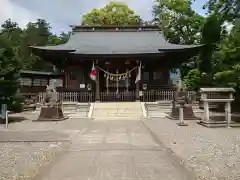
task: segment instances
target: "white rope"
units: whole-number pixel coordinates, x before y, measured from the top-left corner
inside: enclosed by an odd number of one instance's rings
[[[124,76],[125,74],[125,76],[132,72],[133,71],[139,67],[137,66],[130,70],[124,73],[115,74],[111,73],[110,73],[107,71],[106,71],[98,66],[97,66],[99,69],[108,75],[113,76],[117,76],[115,77],[120,76]]]

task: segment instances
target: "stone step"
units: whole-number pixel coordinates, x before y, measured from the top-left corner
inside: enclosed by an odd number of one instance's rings
[[[94,109],[93,112],[93,118],[100,118],[100,117],[104,118],[111,117],[109,118],[122,117],[130,117],[128,118],[137,117],[142,117],[142,107],[140,102],[111,102],[109,103],[95,103]]]
[[[93,119],[97,121],[107,121],[122,120],[129,120],[127,121],[132,120],[139,120],[143,117],[136,116],[138,117],[94,117]]]
[[[130,114],[121,114],[107,113],[104,114],[104,113],[99,114],[101,113],[97,114],[93,114],[93,117],[131,117],[142,116],[142,112],[140,115],[140,113]]]
[[[81,117],[87,118],[88,117],[88,113],[84,114],[72,114],[68,116],[71,118],[83,118]]]
[[[157,114],[148,114],[148,117],[152,118],[153,117],[161,117],[162,118],[167,116],[167,113],[159,113]]]

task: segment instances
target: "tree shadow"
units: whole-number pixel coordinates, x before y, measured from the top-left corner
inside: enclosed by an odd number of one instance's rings
[[[20,116],[15,116],[13,117],[9,117],[8,120],[9,125],[10,124],[20,122],[27,120],[27,118]],[[0,119],[0,124],[5,124],[6,122],[6,120],[1,118]]]

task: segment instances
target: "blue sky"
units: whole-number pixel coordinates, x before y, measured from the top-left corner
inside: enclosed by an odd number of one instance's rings
[[[38,18],[42,18],[46,19],[50,23],[53,28],[52,31],[55,33],[59,33],[62,31],[70,31],[69,25],[74,24],[80,24],[82,15],[94,8],[100,8],[107,4],[111,0],[0,0],[0,6],[4,7],[1,11],[0,21],[1,25],[6,19],[10,18],[17,22],[22,28],[30,21],[34,21]],[[155,0],[114,0],[117,1],[121,1],[126,3],[137,13],[145,20],[152,20],[152,6]],[[193,8],[200,14],[204,15],[205,12],[202,10],[202,6],[208,1],[206,0],[196,0],[193,4]]]
[[[206,13],[206,11],[202,9],[203,5],[207,2],[209,1],[207,0],[195,0],[195,1],[192,6],[195,11],[202,15],[205,15]]]

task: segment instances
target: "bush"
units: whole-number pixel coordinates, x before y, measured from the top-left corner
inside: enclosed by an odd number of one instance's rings
[[[184,82],[186,86],[187,89],[190,90],[196,91],[199,90],[201,81],[201,72],[197,69],[193,69],[191,70],[190,70],[186,76],[184,78]]]
[[[8,110],[12,111],[13,112],[21,112],[23,110],[23,106],[24,98],[20,93],[18,93],[12,97],[12,99],[11,103],[8,104]]]

